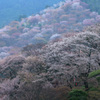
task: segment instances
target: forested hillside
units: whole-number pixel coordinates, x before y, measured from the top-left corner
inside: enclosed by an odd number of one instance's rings
[[[65,36],[62,40],[58,40],[57,42],[52,42],[45,45],[40,49],[40,46],[37,46],[37,49],[31,48],[35,46],[34,45],[28,46],[27,47],[23,49],[22,54],[12,56],[8,57],[5,59],[0,60],[0,99],[3,100],[15,100],[83,100],[95,100],[99,100],[100,96],[100,32],[100,24],[98,24],[98,25],[90,27],[89,27],[82,32],[81,32],[77,34],[73,33],[69,36]],[[29,54],[31,55],[26,55]]]
[[[52,6],[52,5],[61,1],[66,1],[64,0],[8,0],[10,1],[4,0],[0,0],[0,27],[2,27],[10,22],[14,20],[20,20],[22,17],[26,17],[33,14],[39,13],[39,12],[47,7]],[[91,11],[95,11],[99,13],[100,15],[100,8],[99,3],[100,5],[100,0],[80,0],[84,2],[85,2],[90,6],[88,6]],[[68,1],[70,0],[66,0]]]
[[[24,17],[34,14],[38,13],[42,10],[49,6],[53,6],[52,5],[61,1],[64,1],[62,0],[0,0],[0,27],[4,26],[5,25],[14,20],[18,20],[21,18],[19,17]]]
[[[18,48],[31,44],[43,43],[47,43],[50,41],[63,38],[63,35],[71,35],[71,32],[79,32],[83,30],[86,27],[100,22],[100,15],[96,12],[94,12],[90,11],[90,10],[85,3],[78,0],[74,1],[68,1],[59,3],[51,7],[49,7],[43,10],[38,14],[29,16],[30,17],[24,18],[20,21],[14,21],[7,25],[1,29],[0,30],[0,58],[4,57],[8,55],[12,55],[16,51],[16,53],[18,49],[16,50],[17,49],[14,50],[15,47]]]
[[[33,15],[27,17],[21,15],[19,20],[13,21],[9,24],[0,29],[0,100],[100,100],[100,14],[92,7],[97,8],[94,6],[90,7],[90,3],[93,4],[93,0],[90,2],[85,3],[80,0],[68,0],[57,3],[50,8],[48,4],[45,9]],[[25,2],[22,0],[21,4]],[[100,4],[98,0],[97,3]],[[6,8],[2,6],[1,8]],[[21,17],[26,17],[22,19]],[[42,4],[41,2],[40,8]],[[10,7],[12,6],[8,6],[8,8]],[[26,2],[29,3],[29,1]],[[89,7],[88,4],[86,4],[89,3]]]
[[[95,11],[99,13],[100,15],[100,0],[80,0],[88,4],[88,7],[92,10],[90,11]]]

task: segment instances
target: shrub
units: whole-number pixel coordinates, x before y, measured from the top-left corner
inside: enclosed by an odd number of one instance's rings
[[[95,70],[97,71],[94,71],[88,74],[90,75],[87,77],[91,78],[94,77],[98,75],[100,75],[100,70]]]
[[[87,95],[88,97],[87,93],[81,90],[77,90],[76,89],[72,90],[69,94],[69,100],[87,100]]]
[[[44,89],[42,92],[40,98],[41,96],[41,100],[68,100],[67,96],[68,98],[68,93],[71,91],[70,88],[69,88],[65,86],[59,86],[61,87],[52,88]]]
[[[98,91],[98,89],[94,87],[92,87],[88,90],[91,91]]]
[[[21,86],[18,88],[18,91],[17,89],[11,92],[9,96],[10,98],[10,100],[40,100],[40,97],[39,96],[43,86],[43,83],[40,81],[36,81],[38,82],[26,82]]]
[[[97,77],[96,79],[99,83],[100,81],[100,77]]]
[[[100,100],[100,92],[98,91],[91,91],[89,92],[88,93],[89,97],[88,100]]]

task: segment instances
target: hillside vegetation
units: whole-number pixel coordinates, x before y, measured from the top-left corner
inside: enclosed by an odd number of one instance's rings
[[[88,4],[88,7],[92,10],[90,11],[95,11],[99,13],[100,15],[100,5],[99,7],[100,3],[100,0],[80,0]]]
[[[9,25],[7,25],[1,29],[0,30],[0,56],[1,56],[0,58],[3,58],[10,55],[15,54],[20,52],[18,51],[20,48],[21,47],[32,44],[43,43],[45,44],[49,42],[47,41],[52,41],[54,40],[63,38],[64,33],[65,34],[69,36],[71,35],[71,32],[76,34],[81,31],[86,27],[100,22],[100,15],[96,12],[91,12],[90,9],[88,9],[84,3],[78,0],[74,1],[71,1],[61,2],[52,7],[50,7],[40,12],[42,13],[34,15],[33,15],[26,18],[23,18],[20,22],[16,21],[11,22]],[[15,46],[18,49],[16,51]]]
[[[39,13],[39,12],[47,7],[52,6],[52,5],[61,1],[66,1],[64,0],[40,0],[42,1],[36,0],[27,0],[29,1],[25,0],[13,0],[15,1],[11,0],[8,1],[4,0],[0,0],[0,22],[1,20],[0,24],[0,28],[10,23],[11,21],[16,20],[20,20],[20,19],[28,16],[34,14]],[[99,3],[100,5],[100,0],[81,0],[81,1],[86,3],[86,5],[91,11],[95,11],[99,13],[100,15],[100,8]],[[65,0],[68,1],[70,0]]]
[[[79,0],[68,0],[70,1],[61,2],[40,12],[40,14],[33,15],[26,18],[24,18],[20,21],[14,21],[4,27],[0,31],[0,88],[0,100],[99,100],[100,98],[100,15],[96,12],[92,11],[87,8],[87,4]]]
[[[92,32],[87,31],[78,33],[69,37],[67,36],[62,39],[63,40],[59,40],[56,42],[51,42],[48,44],[42,47],[41,49],[37,48],[37,55],[35,54],[34,56],[34,49],[31,49],[31,46],[27,47],[22,51],[24,55],[20,54],[20,55],[11,56],[2,60],[1,59],[0,66],[0,96],[3,100],[7,100],[8,97],[11,100],[42,100],[40,99],[47,100],[62,100],[62,98],[65,100],[75,100],[81,100],[78,98],[83,98],[84,96],[84,100],[94,100],[95,97],[97,99],[95,100],[99,100],[100,94],[100,85],[99,77],[95,78],[94,79],[95,75],[94,74],[100,70],[97,69],[100,69],[100,33],[96,33],[97,29]],[[88,79],[92,73],[93,73],[92,78]],[[87,30],[88,30],[92,29],[89,26]],[[30,55],[26,55],[28,54],[28,51]],[[99,28],[100,29],[97,24],[98,29]],[[99,72],[98,75],[100,74]],[[77,90],[72,90],[75,89]]]

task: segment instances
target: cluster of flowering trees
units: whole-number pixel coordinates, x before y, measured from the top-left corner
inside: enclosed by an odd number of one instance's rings
[[[16,21],[11,22],[9,25],[4,27],[5,28],[0,29],[0,47],[3,46],[16,46],[21,47],[30,44],[42,43],[46,43],[50,40],[55,40],[62,37],[63,34],[67,34],[70,32],[78,32],[82,30],[83,28],[97,23],[100,22],[100,15],[96,12],[91,12],[87,7],[87,5],[79,0],[67,0],[69,1],[61,2],[58,4],[54,5],[54,7],[50,7],[42,11],[38,14],[30,16],[26,18],[23,18],[20,22]]]
[[[12,100],[16,98],[16,100],[23,100],[27,98],[26,100],[30,99],[28,98],[35,100],[39,96],[38,100],[40,100],[40,98],[44,98],[46,97],[41,97],[41,93],[45,93],[41,91],[55,88],[58,86],[66,85],[70,88],[74,87],[75,85],[75,81],[79,81],[78,85],[84,85],[87,87],[86,83],[87,78],[86,76],[84,80],[82,75],[85,74],[85,75],[94,70],[96,70],[100,69],[100,35],[97,31],[97,30],[93,30],[97,32],[89,32],[89,31],[89,27],[87,30],[88,30],[87,32],[81,32],[77,34],[72,35],[68,37],[66,37],[59,41],[54,43],[52,42],[46,45],[45,46],[41,44],[39,45],[31,45],[23,48],[23,52],[22,50],[24,56],[20,55],[9,57],[5,59],[0,61],[0,82],[1,80],[0,87],[0,95],[4,98],[9,98]],[[99,31],[100,27],[98,27]],[[52,93],[48,94],[51,95],[51,94]],[[3,48],[6,49],[8,48]],[[82,76],[82,81],[81,79]]]

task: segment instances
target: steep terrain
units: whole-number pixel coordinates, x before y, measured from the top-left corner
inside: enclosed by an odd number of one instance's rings
[[[50,91],[50,90],[51,89],[62,86],[67,86],[68,88],[66,92],[66,93],[76,86],[74,84],[75,80],[77,82],[78,80],[78,86],[85,86],[84,82],[87,81],[89,82],[90,86],[94,84],[98,86],[97,81],[93,79],[88,80],[88,76],[83,76],[83,74],[88,75],[92,71],[100,69],[100,34],[96,31],[100,29],[99,25],[95,26],[91,26],[93,27],[97,27],[99,28],[93,31],[95,32],[91,32],[88,30],[92,30],[94,29],[90,27],[87,29],[88,31],[78,33],[79,34],[72,35],[69,37],[64,37],[63,39],[56,42],[52,42],[46,45],[41,49],[37,50],[38,54],[37,56],[35,55],[26,56],[26,57],[20,54],[18,57],[18,55],[6,58],[6,59],[1,60],[0,65],[0,82],[1,80],[0,87],[0,92],[2,100],[7,100],[7,98],[10,98],[10,100],[41,100],[41,95],[43,96],[44,94],[44,100],[48,100],[52,97],[47,98],[47,97],[43,91],[47,91],[50,92],[46,95],[52,95]],[[50,100],[58,100],[53,98]],[[71,99],[65,98],[65,100],[69,100]],[[26,51],[22,51],[26,54]],[[66,90],[62,90],[63,93]],[[51,90],[52,91],[54,92],[56,90]],[[33,50],[32,54],[34,52],[34,48]],[[31,53],[32,52],[28,51],[27,52]],[[80,77],[84,77],[84,79],[82,78]],[[97,100],[99,100],[97,96]],[[68,96],[67,93],[66,96]],[[98,95],[100,94],[95,94]],[[86,100],[88,99],[83,99]]]
[[[0,25],[0,27],[2,27],[10,23],[11,21],[16,20],[21,20],[21,18],[27,17],[27,16],[38,13],[42,10],[50,6],[52,6],[52,5],[61,1],[66,1],[64,0],[40,0],[42,1],[36,0],[27,0],[29,1],[25,0],[13,0],[15,1],[11,0],[8,1],[4,0],[0,0],[0,22],[1,20]],[[88,8],[92,11],[98,12],[100,15],[100,8],[99,3],[100,5],[100,0],[90,0],[92,1],[88,0],[82,0],[80,1],[87,3],[84,5],[89,7]],[[66,0],[68,1],[70,0]]]
[[[100,8],[99,3],[100,5],[100,0],[90,0],[92,1],[88,0],[82,0],[80,1],[87,3],[85,4],[89,4],[88,5],[91,10],[91,11],[95,11],[99,13],[100,15]]]
[[[16,21],[13,22],[1,29],[0,30],[0,88],[0,100],[99,100],[100,96],[100,15],[96,12],[92,12],[88,9],[87,4],[78,0],[67,0],[67,1],[59,3],[40,12],[40,14],[33,15],[26,18],[23,18],[20,22]]]
[[[21,20],[20,22],[16,21],[11,22],[10,24],[1,29],[0,30],[0,54],[1,58],[20,52],[15,50],[17,49],[14,48],[17,48],[25,46],[31,44],[44,43],[48,43],[46,42],[51,41],[57,39],[61,39],[64,34],[70,34],[70,32],[77,32],[82,31],[84,27],[86,27],[100,22],[100,15],[96,12],[91,12],[90,9],[87,8],[86,4],[85,4],[79,0],[69,1],[71,0],[64,2],[60,2],[60,3],[46,9],[42,11],[38,14],[30,16]],[[76,34],[78,33],[74,33]]]

